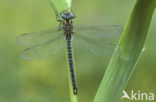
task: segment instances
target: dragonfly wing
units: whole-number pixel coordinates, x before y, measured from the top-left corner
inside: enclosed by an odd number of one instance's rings
[[[85,38],[85,36],[75,35],[74,34],[73,47],[74,47],[79,50],[85,51],[86,52],[90,52],[94,54],[101,55],[108,55],[112,54],[115,49],[116,45],[114,43],[110,43],[106,41],[102,40],[93,39],[89,38]]]
[[[79,26],[75,27],[74,32],[75,30],[75,34],[83,35],[87,37],[95,39],[99,39],[102,38],[103,40],[103,38],[107,39],[105,38],[110,38],[118,36],[120,36],[123,30],[124,29],[120,26],[116,25],[111,25],[107,26]]]
[[[114,26],[80,26],[75,29],[75,31],[74,35],[75,41],[73,41],[73,43],[76,47],[77,48],[81,50],[90,52],[95,54],[106,55],[112,54],[115,49],[117,41],[119,40],[120,35],[122,32],[122,27],[113,25]]]
[[[103,42],[99,43],[100,42],[97,42],[93,43],[93,44],[89,46],[89,51],[94,54],[101,55],[110,55],[114,52],[115,48],[115,45],[110,43]]]
[[[55,30],[53,29],[49,29],[51,30],[41,31],[39,32],[27,33],[19,35],[16,39],[17,43],[24,45],[32,45],[30,46],[35,45],[39,44],[44,43],[50,40],[55,39],[62,34],[63,34],[62,31]]]
[[[21,58],[26,60],[30,60],[42,58],[47,57],[54,54],[60,50],[62,48],[63,48],[65,41],[63,34],[62,36],[57,37],[54,41],[53,39],[41,44],[35,45],[34,46],[23,51],[21,55]]]

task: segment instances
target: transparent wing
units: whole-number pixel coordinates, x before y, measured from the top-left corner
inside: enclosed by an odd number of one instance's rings
[[[50,40],[55,39],[62,34],[63,34],[62,31],[54,30],[55,29],[51,29],[49,30],[43,31],[30,33],[26,33],[19,35],[16,39],[17,43],[24,45],[32,45],[30,46],[35,45],[39,44],[44,43]]]
[[[60,50],[60,49],[64,47],[62,46],[65,46],[65,40],[63,35],[60,36],[55,39],[53,39],[41,44],[35,45],[34,46],[23,51],[21,55],[21,58],[26,60],[30,60],[42,58],[47,57],[54,54]]]
[[[104,39],[109,38],[110,38],[118,36],[120,36],[121,32],[122,34],[123,28],[120,26],[116,25],[102,26],[88,26],[82,25],[84,26],[78,26],[74,28],[75,35],[76,34],[82,35],[93,39],[98,39],[103,38],[101,39],[106,38]]]
[[[112,53],[115,49],[117,41],[118,41],[120,36],[122,32],[122,27],[113,25],[111,26],[82,26],[75,28],[74,38],[73,42],[73,46],[74,46],[79,49],[85,51],[90,52],[96,54],[100,54],[105,55],[112,54]]]
[[[83,36],[78,35],[74,35],[73,42],[73,48],[75,48],[79,50],[85,51],[86,52],[90,52],[94,54],[101,55],[108,55],[112,54],[115,49],[116,46],[115,43],[110,42],[110,43],[106,41],[102,40],[98,40],[86,38]]]

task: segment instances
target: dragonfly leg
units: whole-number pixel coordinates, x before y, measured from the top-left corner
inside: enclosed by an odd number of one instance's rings
[[[56,15],[56,19],[58,22],[62,22],[63,20],[58,18],[60,17],[56,14],[54,15]]]
[[[62,30],[63,29],[62,25],[62,21],[64,20],[58,18],[60,17],[56,14],[56,20],[60,23],[58,27],[58,31]]]
[[[58,31],[62,30],[63,28],[62,23],[61,21],[58,27]]]

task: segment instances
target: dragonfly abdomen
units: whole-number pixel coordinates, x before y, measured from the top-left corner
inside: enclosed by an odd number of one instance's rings
[[[67,48],[68,54],[68,59],[69,65],[71,76],[73,88],[74,95],[75,94],[79,93],[78,92],[78,91],[75,78],[74,67],[73,59],[72,52],[72,48],[71,44],[72,36],[70,35],[66,35]]]

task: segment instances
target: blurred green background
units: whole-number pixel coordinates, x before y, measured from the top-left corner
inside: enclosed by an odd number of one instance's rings
[[[16,43],[15,40],[18,35],[22,33],[28,32],[32,32],[44,30],[51,28],[57,28],[58,24],[55,18],[54,12],[49,3],[48,0],[0,0],[0,102],[69,102],[70,99],[69,96],[68,82],[65,49],[54,55],[45,59],[30,61],[25,61],[20,59],[20,54],[24,48]],[[76,15],[76,19],[74,20],[74,24],[103,25],[107,25],[116,24],[124,26],[133,7],[135,3],[135,0],[73,0],[72,9]],[[78,97],[80,102],[92,102],[105,71],[110,58],[110,56],[101,56],[85,53],[74,51],[75,65],[77,80],[79,91],[79,95]],[[131,77],[126,88],[126,92],[130,93],[130,90],[145,92],[156,92],[156,48],[155,44],[156,30],[156,12],[153,17],[148,36],[145,46],[146,46],[146,50],[142,54],[134,72]],[[131,102],[124,99],[120,102]],[[136,101],[139,102],[145,102],[143,101]]]

